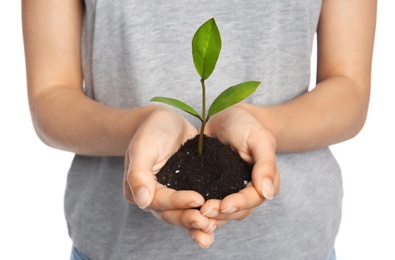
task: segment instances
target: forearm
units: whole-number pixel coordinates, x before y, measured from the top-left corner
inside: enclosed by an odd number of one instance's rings
[[[277,151],[282,152],[293,152],[310,150],[319,148],[340,142],[351,138],[359,132],[365,122],[369,100],[369,87],[356,85],[357,83],[346,77],[333,77],[320,82],[315,89],[289,102],[272,106],[257,106],[246,104],[242,105],[246,107],[259,119],[259,121],[269,129],[275,137],[277,142]]]
[[[152,109],[152,106],[135,109],[118,109],[109,107],[99,103],[85,96],[81,89],[60,86],[54,86],[45,90],[34,96],[29,97],[29,100],[33,123],[36,131],[41,140],[48,145],[52,147],[80,154],[89,155],[123,156],[131,139],[142,119],[148,115]]]
[[[346,1],[336,0],[324,1],[317,31],[317,78],[318,84],[313,90],[286,103],[273,106],[258,106],[246,105],[260,121],[264,125],[272,132],[276,139],[277,145],[277,151],[284,152],[305,151],[331,145],[352,138],[360,131],[366,119],[370,93],[371,69],[375,27],[377,1],[369,0],[360,1],[354,0]]]

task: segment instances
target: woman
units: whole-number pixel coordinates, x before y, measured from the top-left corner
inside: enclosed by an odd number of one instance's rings
[[[369,102],[371,65],[375,26],[376,1],[337,0],[309,1],[232,1],[200,1],[196,3],[117,1],[42,0],[38,1],[22,1],[24,34],[29,100],[33,122],[39,137],[50,146],[76,153],[66,182],[65,209],[69,232],[74,244],[72,259],[158,259],[213,258],[240,259],[334,259],[333,248],[341,217],[342,184],[340,169],[327,146],[352,138],[359,132],[365,121]],[[195,122],[166,107],[147,104],[151,97],[161,95],[177,97],[194,106],[198,105],[196,77],[190,55],[190,42],[197,27],[211,17],[215,17],[222,35],[223,47],[215,72],[210,78],[209,101],[225,87],[246,80],[259,80],[264,83],[249,99],[212,117],[205,132],[230,145],[248,162],[253,163],[252,182],[245,189],[222,200],[205,200],[193,191],[175,191],[158,184],[154,175],[181,144],[197,134]],[[317,85],[309,92],[311,48],[316,31],[318,43]],[[178,227],[182,229],[201,247],[210,249],[202,250],[193,244]],[[188,91],[181,92],[187,84]]]

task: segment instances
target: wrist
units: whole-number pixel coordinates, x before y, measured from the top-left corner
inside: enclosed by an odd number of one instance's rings
[[[164,109],[159,106],[155,105],[148,105],[130,109],[122,109],[118,111],[119,115],[113,124],[108,125],[108,136],[120,137],[122,138],[115,138],[118,140],[113,140],[114,143],[121,142],[117,145],[119,148],[117,152],[119,155],[123,155],[127,149],[130,142],[146,118],[148,118],[154,111]]]
[[[275,106],[261,106],[242,102],[238,104],[237,105],[245,109],[258,119],[258,120],[275,138],[276,139],[278,138],[285,127],[285,125],[282,119],[283,119],[278,113],[278,108]]]

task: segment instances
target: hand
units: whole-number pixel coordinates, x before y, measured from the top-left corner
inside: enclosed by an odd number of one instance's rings
[[[275,157],[276,143],[274,137],[242,104],[238,104],[227,109],[217,114],[210,118],[206,126],[206,134],[217,138],[222,142],[232,146],[246,162],[253,164],[252,179],[252,184],[247,185],[244,189],[237,193],[232,194],[226,197],[222,201],[216,200],[208,200],[201,208],[201,213],[205,216],[214,218],[218,220],[241,220],[250,214],[255,208],[263,203],[267,199],[271,200],[279,191],[280,187],[280,178]]]
[[[214,235],[213,231],[218,224],[216,220],[211,220],[206,217],[202,216],[198,210],[194,208],[204,205],[204,199],[199,193],[192,191],[178,191],[169,188],[157,182],[154,175],[162,168],[167,161],[180,147],[185,141],[197,135],[197,131],[190,123],[177,113],[171,110],[161,106],[156,106],[153,110],[141,124],[130,144],[125,156],[124,195],[125,199],[130,202],[136,204],[141,208],[152,213],[159,219],[163,221],[180,227],[188,233],[200,246],[205,248],[211,245],[214,240]]]

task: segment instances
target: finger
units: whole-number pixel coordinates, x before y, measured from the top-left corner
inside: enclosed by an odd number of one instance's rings
[[[191,134],[197,131],[194,127],[174,111],[160,109],[148,120],[139,129],[132,141],[129,150],[129,168],[126,177],[126,181],[130,188],[134,200],[140,208],[145,208],[152,203],[155,194],[156,182],[154,175],[157,172],[163,167],[167,160]],[[126,196],[130,195],[125,192]],[[172,135],[168,136],[170,132]]]
[[[217,229],[221,227],[221,226],[225,224],[229,221],[233,220],[240,221],[244,219],[250,215],[256,208],[249,208],[251,209],[247,209],[236,211],[232,213],[225,213],[219,212],[214,218],[210,218],[210,220],[215,220],[216,222],[215,226],[216,225],[215,229]]]
[[[220,213],[215,219],[218,221],[232,221],[230,220],[240,221],[248,217],[251,213],[255,211],[255,208],[251,208],[253,209],[249,209],[237,211],[233,213],[229,213],[223,214],[225,213]]]
[[[250,147],[251,154],[254,159],[254,164],[252,172],[252,182],[257,191],[262,197],[269,200],[273,199],[274,195],[279,192],[280,181],[279,174],[276,161],[276,154],[275,156],[276,145],[274,139],[266,130],[262,129],[256,132],[254,138],[249,138],[251,141],[248,146]],[[254,142],[251,140],[265,140],[267,141],[263,144],[259,142]]]
[[[212,233],[217,229],[221,227],[225,224],[224,221],[220,220],[216,220],[216,219],[209,218],[209,224],[207,228],[200,229],[204,232],[208,233]]]
[[[216,227],[217,225],[216,229],[218,229],[222,227],[227,224],[230,220],[216,220]]]
[[[260,196],[269,200],[272,200],[275,195],[279,192],[280,186],[280,181],[279,172],[276,165],[275,161],[271,159],[265,159],[256,163],[253,168],[252,175],[252,182]]]
[[[165,210],[180,209],[196,208],[202,206],[205,201],[202,195],[194,191],[185,190],[177,191],[173,189],[167,187],[159,183],[156,183],[155,195],[150,207],[163,211]]]
[[[255,208],[263,203],[266,200],[260,196],[257,192],[254,186],[250,182],[245,188],[236,193],[231,194],[227,196],[221,201],[219,212],[223,213],[228,214],[243,210]]]
[[[128,182],[129,168],[130,160],[129,153],[126,153],[125,158],[124,173],[123,186],[124,198],[129,202],[135,204],[134,198],[132,193],[131,188]]]
[[[155,193],[156,183],[153,172],[153,169],[157,156],[154,149],[148,149],[145,147],[155,147],[150,138],[145,138],[144,141],[145,144],[142,143],[142,140],[137,137],[132,142],[130,148],[125,157],[126,160],[129,160],[126,174],[126,184],[128,185],[134,201],[139,207],[143,209],[149,206],[153,199]],[[131,195],[125,193],[125,195]]]
[[[217,220],[241,220],[243,219],[253,212],[256,207],[262,204],[265,200],[258,194],[256,190],[250,182],[247,187],[237,193],[229,195],[222,200],[210,200],[205,203],[201,208],[202,215],[208,217],[213,218]]]
[[[190,236],[195,242],[197,244],[202,248],[206,249],[210,247],[213,243],[215,238],[214,232],[210,233],[207,233],[202,231],[198,229],[187,229],[187,232]]]
[[[220,213],[220,208],[221,200],[214,199],[210,199],[209,201],[208,199],[200,209],[201,214],[206,217],[213,218],[217,217]]]
[[[195,209],[179,210],[172,210],[160,211],[152,209],[151,208],[151,212],[159,219],[169,224],[175,225],[180,227],[184,229],[201,229],[206,231],[213,229],[214,225],[215,225],[215,221],[211,221],[207,218],[201,215],[199,211]]]
[[[203,248],[207,248],[211,246],[214,241],[214,230],[212,227],[212,232],[206,232],[198,228],[194,228],[192,224],[197,222],[192,219],[197,218],[201,215],[198,210],[174,210],[161,212],[156,210],[151,209],[151,212],[159,219],[167,223],[176,225],[182,228],[199,246]],[[215,226],[222,226],[227,222],[223,221],[211,221],[207,219],[209,225],[206,227],[209,227],[210,223],[219,223]],[[186,216],[180,216],[184,214]],[[189,220],[185,220],[189,217]],[[191,224],[187,224],[188,221]]]

